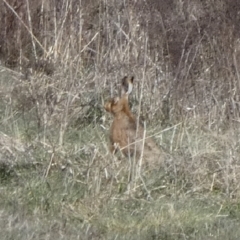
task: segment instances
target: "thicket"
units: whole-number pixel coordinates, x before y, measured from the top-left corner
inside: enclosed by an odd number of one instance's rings
[[[73,86],[77,86],[72,94],[78,95],[82,102],[88,104],[93,101],[97,94],[90,99],[82,96],[90,92],[100,93],[112,86],[125,74],[134,74],[140,83],[144,77],[145,91],[143,95],[143,109],[151,108],[146,114],[150,119],[162,113],[165,122],[169,123],[187,114],[205,117],[210,127],[224,123],[228,124],[239,119],[239,74],[238,70],[239,60],[239,7],[235,0],[207,1],[153,1],[74,1],[25,1],[3,0],[1,4],[0,16],[1,20],[0,33],[0,57],[3,65],[19,70],[24,76],[29,68],[52,76],[50,90],[45,80],[41,82],[40,86],[46,90],[39,94],[46,99],[48,95],[54,96],[71,91]],[[36,79],[32,84],[37,86]],[[47,90],[52,93],[46,94]]]
[[[217,218],[222,210],[234,215],[231,220],[239,217],[239,184],[240,176],[239,167],[240,137],[239,125],[240,77],[239,73],[240,55],[240,6],[236,0],[193,0],[189,1],[173,0],[63,0],[1,0],[0,5],[0,134],[0,181],[11,188],[12,184],[20,189],[18,206],[25,206],[27,213],[34,209],[40,220],[44,211],[58,215],[59,209],[66,214],[66,222],[78,219],[82,224],[82,229],[86,229],[86,239],[91,239],[92,235],[105,236],[107,229],[122,235],[114,221],[115,215],[119,216],[119,223],[126,232],[130,224],[123,220],[121,209],[128,212],[120,201],[129,202],[129,212],[141,214],[140,208],[136,199],[153,201],[152,209],[148,211],[148,206],[142,205],[151,220],[140,222],[147,240],[149,230],[155,237],[164,235],[166,239],[177,239],[171,234],[177,225],[179,239],[189,236],[193,238],[205,239],[203,234],[214,232],[216,238],[231,233],[224,228],[225,232],[217,231],[218,226],[226,224],[214,219],[208,226],[195,219],[193,215],[198,213],[187,212],[196,202],[188,202],[189,208],[185,209],[180,200],[178,216],[183,225],[179,227],[178,222],[170,213],[172,209],[165,210],[168,203],[179,198],[191,198],[212,203],[210,210],[218,209]],[[153,172],[144,172],[129,189],[129,162],[125,159],[119,161],[108,153],[107,135],[111,117],[104,112],[103,104],[109,97],[118,95],[120,80],[126,75],[135,75],[134,92],[130,99],[134,113],[146,120],[149,132],[154,134],[155,139],[164,153],[165,163]],[[157,203],[152,200],[166,199],[166,203],[161,210],[162,216],[154,216]],[[2,205],[11,205],[13,196],[7,187],[6,193],[2,200]],[[181,211],[192,216],[195,226],[194,228]],[[229,201],[237,201],[234,208],[224,202],[223,197]],[[139,223],[137,219],[132,231],[139,232]],[[33,185],[24,186],[30,177]],[[166,230],[159,226],[159,218]],[[215,196],[221,202],[216,205]],[[107,206],[111,209],[109,218]],[[28,194],[32,196],[31,201],[27,198]],[[127,192],[129,199],[124,199]],[[115,206],[116,199],[121,199]],[[100,224],[102,217],[105,222]],[[49,188],[52,194],[49,198]],[[63,229],[64,222],[59,229]],[[204,233],[198,229],[204,229]]]

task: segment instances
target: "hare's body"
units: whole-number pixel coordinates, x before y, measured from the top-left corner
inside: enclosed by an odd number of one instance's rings
[[[113,113],[114,117],[114,119],[110,129],[110,137],[111,151],[113,152],[119,149],[127,156],[128,154],[133,155],[134,151],[134,147],[132,143],[135,142],[136,134],[136,121],[134,117],[128,108],[128,104],[125,98],[125,97],[121,99],[115,104],[113,101],[111,107],[111,112]]]
[[[144,129],[139,123],[138,125],[135,117],[130,110],[128,102],[128,96],[131,92],[132,88],[133,78],[129,78],[125,77],[122,81],[122,93],[121,98],[116,98],[112,99],[105,104],[105,109],[113,114],[114,118],[113,122],[110,129],[110,150],[113,154],[118,150],[122,151],[125,156],[134,156],[135,153],[137,158],[143,153],[144,159],[148,162],[154,162],[160,160],[160,156],[161,152],[155,143],[151,138],[144,138]]]

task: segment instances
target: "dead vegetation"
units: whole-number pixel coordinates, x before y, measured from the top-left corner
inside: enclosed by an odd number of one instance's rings
[[[235,0],[205,1],[156,0],[122,1],[113,0],[97,1],[90,0],[45,1],[2,0],[0,4],[0,159],[0,180],[1,184],[0,199],[0,223],[2,239],[31,239],[35,238],[86,239],[239,239],[239,216],[240,174],[239,155],[240,151],[239,110],[239,7]],[[126,75],[135,75],[134,89],[128,99],[132,115],[146,122],[146,130],[164,153],[164,159],[160,168],[138,170],[129,159],[120,160],[108,153],[108,134],[112,118],[104,113],[104,102],[110,97],[118,96],[119,80]]]

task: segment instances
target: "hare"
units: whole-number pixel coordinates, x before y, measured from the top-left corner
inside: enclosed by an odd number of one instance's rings
[[[121,97],[116,97],[112,99],[105,103],[105,110],[111,113],[114,117],[110,130],[110,152],[114,153],[119,150],[127,157],[136,155],[137,158],[139,158],[143,152],[143,158],[145,162],[151,163],[156,161],[160,161],[161,152],[152,138],[144,138],[144,130],[142,126],[138,124],[136,118],[131,111],[129,107],[128,100],[128,95],[132,92],[133,84],[134,77],[124,77],[122,80],[121,93]]]

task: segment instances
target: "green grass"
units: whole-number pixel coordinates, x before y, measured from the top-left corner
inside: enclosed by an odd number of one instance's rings
[[[70,130],[66,135],[65,144],[59,153],[56,153],[57,158],[61,164],[66,165],[64,169],[60,166],[52,166],[48,176],[44,176],[51,155],[41,146],[35,146],[31,153],[35,158],[36,163],[8,165],[1,168],[0,217],[1,239],[133,239],[238,239],[240,235],[239,225],[240,221],[240,203],[237,199],[231,200],[223,192],[205,191],[201,190],[189,193],[193,185],[183,188],[184,182],[181,175],[177,179],[169,173],[154,171],[150,173],[144,173],[144,180],[147,187],[151,192],[151,199],[148,198],[145,190],[140,182],[136,190],[129,195],[126,194],[127,186],[127,169],[123,170],[119,168],[106,170],[113,175],[118,169],[124,176],[116,176],[107,180],[102,168],[106,163],[101,161],[110,161],[110,157],[105,152],[100,139],[106,140],[102,130],[90,126],[77,134]],[[93,160],[93,151],[103,151]],[[22,154],[23,159],[18,162],[26,162],[26,155]],[[99,133],[93,139],[92,135],[95,132]],[[95,144],[95,146],[88,146],[88,143]],[[189,177],[186,181],[194,180]],[[104,160],[104,156],[109,158]]]
[[[237,204],[214,195],[188,196],[176,198],[164,196],[148,201],[143,198],[130,197],[124,194],[110,195],[106,189],[102,192],[94,196],[89,195],[85,186],[65,172],[54,171],[46,180],[42,178],[41,174],[37,171],[22,170],[20,175],[11,178],[7,184],[2,185],[0,201],[1,208],[0,213],[0,222],[2,239],[30,239],[34,238],[39,239],[53,238],[68,239],[115,239],[214,239],[237,239],[240,235],[239,225],[240,223],[240,203]]]
[[[72,117],[63,133],[63,142],[59,144],[61,125],[60,116],[56,123],[47,125],[45,131],[37,126],[34,107],[28,112],[8,103],[0,105],[1,116],[0,135],[0,186],[0,217],[1,239],[27,240],[34,239],[118,239],[132,240],[137,239],[161,239],[165,240],[186,239],[239,239],[240,235],[239,164],[237,160],[239,155],[239,130],[233,128],[220,134],[213,132],[203,131],[195,120],[187,119],[184,124],[180,123],[163,129],[160,125],[148,126],[148,134],[156,134],[155,138],[157,143],[163,147],[164,161],[162,165],[153,169],[142,168],[141,177],[137,175],[129,182],[130,169],[128,160],[119,155],[115,158],[108,153],[108,130],[109,122],[103,123],[87,120],[83,125],[79,126],[77,117]],[[10,89],[2,77],[1,89]],[[11,95],[12,100],[19,97]],[[2,96],[2,101],[7,100]]]

